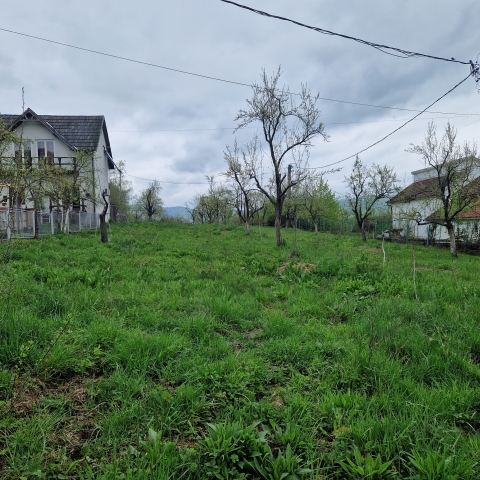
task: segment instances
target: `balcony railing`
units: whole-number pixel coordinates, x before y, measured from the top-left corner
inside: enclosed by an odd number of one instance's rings
[[[17,164],[24,166],[39,166],[40,168],[44,165],[48,165],[68,168],[69,166],[72,170],[76,170],[77,164],[76,157],[61,157],[55,156],[33,157],[26,155],[22,156],[21,159],[18,155],[10,157],[0,157],[3,159],[11,159],[17,162]]]

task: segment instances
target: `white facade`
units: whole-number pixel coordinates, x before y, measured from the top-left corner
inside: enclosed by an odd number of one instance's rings
[[[427,222],[427,218],[436,212],[442,207],[441,202],[438,198],[422,195],[418,198],[403,202],[394,202],[390,204],[392,219],[392,228],[402,230],[406,233],[408,230],[409,236],[421,239],[434,238],[438,241],[445,241],[450,239],[446,227]],[[476,223],[469,220],[459,220],[454,222],[456,229],[457,235],[478,235]],[[413,184],[409,188],[416,183],[438,177],[436,169],[432,167],[423,169],[411,172],[413,176]],[[478,166],[472,170],[471,180],[480,177],[480,167]]]
[[[41,116],[38,117],[28,109],[22,118],[13,130],[15,134],[23,139],[24,145],[27,141],[31,149],[32,165],[38,164],[38,158],[42,156],[47,157],[47,154],[53,156],[54,164],[66,167],[73,164],[74,160],[81,150],[74,145],[59,133],[47,122],[43,121]],[[95,149],[89,148],[87,152],[91,153],[92,167],[87,170],[92,177],[80,190],[80,205],[74,206],[77,210],[90,213],[100,213],[103,209],[102,192],[106,190],[109,195],[110,170],[114,167],[113,158],[107,153],[110,149],[108,140],[105,136],[106,128],[103,121],[96,120],[99,125],[98,142]],[[8,205],[7,199],[9,195],[9,186],[0,186],[0,210],[9,208],[18,209],[33,209],[32,201],[26,199],[25,203]],[[53,208],[49,200],[45,199],[42,206],[42,211],[49,211]],[[9,154],[15,155],[15,148],[12,144]],[[22,149],[24,161],[26,161],[25,145]],[[83,118],[81,117],[60,117],[64,118]],[[11,203],[19,203],[18,198]],[[100,120],[104,117],[95,117]],[[107,212],[107,221],[110,216]]]

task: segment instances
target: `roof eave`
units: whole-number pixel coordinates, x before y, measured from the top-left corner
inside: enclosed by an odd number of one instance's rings
[[[57,138],[67,145],[71,150],[78,151],[77,147],[70,142],[62,135],[53,128],[49,123],[44,120],[30,108],[27,108],[22,114],[18,116],[16,120],[14,120],[9,128],[12,130],[16,129],[22,123],[27,119],[25,117],[27,113],[29,113],[46,128]]]

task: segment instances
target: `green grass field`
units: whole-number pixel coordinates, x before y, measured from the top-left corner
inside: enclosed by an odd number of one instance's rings
[[[414,290],[411,245],[385,244],[386,264],[379,241],[301,232],[284,231],[286,246],[275,248],[274,229],[255,227],[248,238],[240,227],[144,223],[111,226],[110,244],[101,244],[93,232],[14,242],[10,260],[0,267],[0,477],[8,479],[67,478],[108,479],[338,479],[349,478],[480,479],[480,291],[479,276],[480,258],[464,256],[452,260],[448,251],[416,246],[417,302]]]

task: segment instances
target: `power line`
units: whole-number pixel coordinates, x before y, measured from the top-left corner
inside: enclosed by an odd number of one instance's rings
[[[377,49],[384,53],[402,58],[422,57],[427,58],[466,65],[473,65],[473,61],[459,61],[452,57],[451,59],[406,50],[375,43],[358,38],[343,34],[308,25],[302,23],[288,18],[275,15],[240,4],[229,0],[221,0],[222,2],[231,4],[236,6],[253,12],[260,15],[285,21],[295,24],[299,26],[313,30],[323,34],[345,38]],[[401,54],[401,56],[384,50],[390,50]]]
[[[326,168],[341,163],[350,159],[366,151],[382,142],[407,125],[413,121],[423,113],[427,111],[431,107],[437,103],[457,88],[467,80],[471,76],[475,74],[472,72],[466,77],[445,93],[440,97],[433,102],[423,110],[396,129],[377,141],[352,155],[341,160],[325,165],[318,167],[308,167],[304,169],[315,170]],[[206,182],[181,182],[159,181],[159,183],[180,184],[193,184],[202,185],[209,184]],[[126,174],[131,177],[143,180],[149,181],[153,181],[155,180],[138,177],[132,175]],[[479,120],[477,120],[466,126],[468,126],[474,123]],[[396,158],[404,156],[404,154]]]
[[[0,28],[1,31],[29,38],[66,47],[95,54],[129,62],[152,67],[207,79],[231,84],[253,88],[255,85],[201,74],[152,63],[134,59],[118,55],[108,53],[82,47],[24,33],[2,28]],[[419,110],[370,104],[323,97],[318,98],[325,101],[377,108],[404,111],[419,112]],[[448,112],[427,112],[436,114],[464,116],[477,116],[480,114],[463,114]],[[296,93],[290,93],[293,95],[300,95]]]
[[[423,113],[427,111],[427,109],[431,107],[449,94],[466,81],[471,76],[475,74],[469,72],[469,75],[462,80],[453,87],[447,92],[440,97],[428,106],[422,111],[406,122],[399,127],[382,138],[374,143],[350,156],[343,159],[320,167],[312,168],[313,169],[319,169],[329,167],[341,163],[354,157],[366,151],[380,143],[401,129],[414,120]]]
[[[164,66],[117,55],[77,46],[49,39],[2,28],[0,28],[1,31],[34,39],[67,47],[82,51],[126,61],[134,63],[148,66],[167,70],[188,75],[199,77],[222,82],[244,86],[251,87],[252,85],[248,84],[201,74],[191,72]]]
[[[232,130],[236,130],[236,127],[224,127],[220,128],[205,128],[183,129],[172,129],[150,130],[110,130],[110,132],[119,133],[147,133],[170,132],[178,132],[201,131],[215,131]],[[339,122],[325,123],[324,126],[339,125],[364,124],[380,123],[393,122],[398,122],[408,120],[406,119],[387,119],[385,120],[376,121],[354,122]],[[465,115],[457,115],[459,116],[441,117],[424,117],[420,120],[433,120],[440,119],[461,118]],[[257,129],[261,127],[243,127],[238,130],[249,129]],[[473,122],[474,123],[480,120],[480,119]],[[480,115],[480,114],[471,114],[474,115]]]

